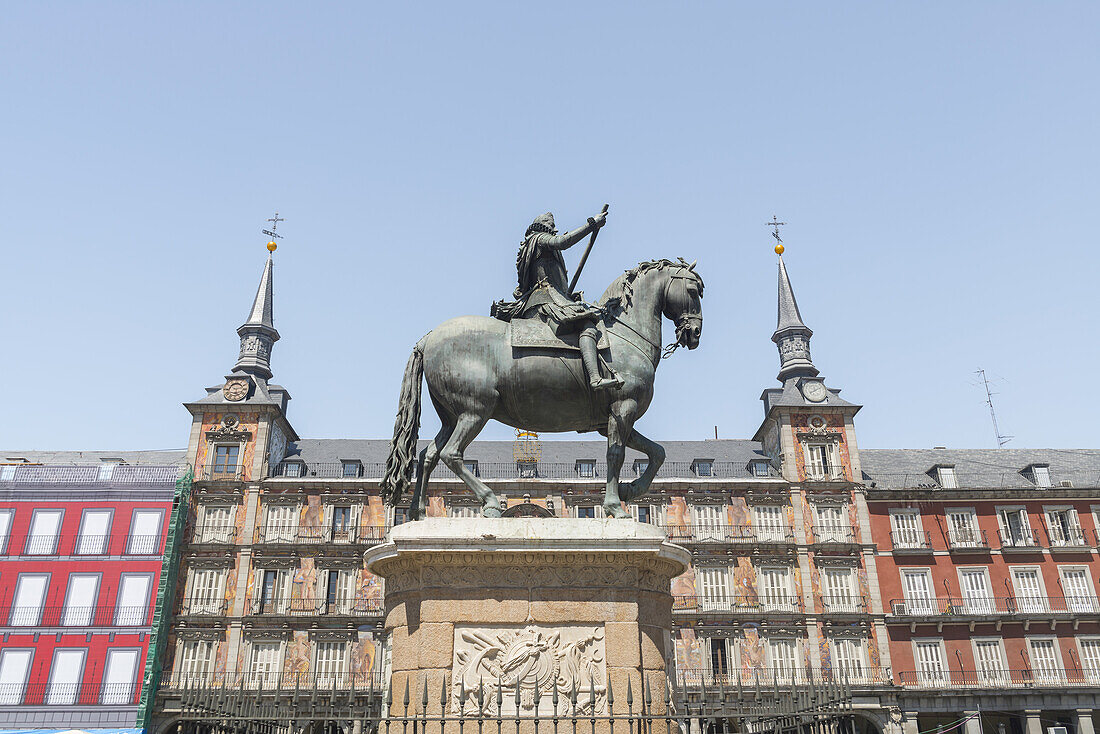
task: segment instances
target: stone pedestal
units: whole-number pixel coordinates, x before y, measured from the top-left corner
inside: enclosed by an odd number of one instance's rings
[[[578,712],[585,715],[627,712],[628,688],[638,712],[647,683],[652,693],[652,713],[663,714],[668,671],[673,663],[670,639],[673,606],[668,582],[686,568],[691,557],[685,550],[668,542],[659,528],[629,520],[506,518],[502,519],[432,518],[395,527],[388,541],[367,551],[367,569],[385,579],[385,626],[390,635],[394,713],[402,715],[407,684],[412,708],[421,712],[426,684],[429,714],[437,714],[445,698],[448,715],[477,712],[477,689],[483,685],[485,709],[495,714],[499,688],[502,714],[516,714],[517,688],[521,715],[554,713],[554,688],[558,688],[558,713],[571,714],[574,685]],[[608,708],[608,685],[613,704]]]

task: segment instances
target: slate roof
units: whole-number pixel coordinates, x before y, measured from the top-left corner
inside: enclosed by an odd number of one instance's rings
[[[877,488],[929,487],[938,486],[933,468],[937,465],[954,465],[958,487],[990,488],[1007,487],[1036,487],[1035,481],[1026,470],[1032,464],[1048,464],[1053,486],[1059,486],[1061,482],[1071,482],[1073,487],[1100,487],[1100,449],[860,449],[860,456],[865,482],[874,482]]]
[[[186,449],[167,449],[163,450],[129,451],[107,450],[69,451],[50,451],[0,450],[0,464],[23,463],[15,460],[25,459],[30,463],[58,465],[92,465],[102,463],[104,459],[121,459],[128,464],[169,465],[182,463],[186,457]]]

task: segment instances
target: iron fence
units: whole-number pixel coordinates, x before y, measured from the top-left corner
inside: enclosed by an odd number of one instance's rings
[[[43,556],[124,555],[145,555],[160,556],[162,552],[162,543],[163,535],[131,535],[125,534],[91,535],[86,534],[70,535],[23,534],[11,537],[3,550],[8,555]]]
[[[912,530],[905,530],[899,531],[895,530],[890,533],[891,544],[893,552],[927,552],[932,549],[930,533],[926,531]]]
[[[868,605],[867,600],[862,597],[853,594],[845,595],[826,595],[821,596],[823,610],[825,614],[866,614],[868,610]]]
[[[816,671],[786,667],[769,667],[709,670],[705,669],[676,669],[675,684],[682,688],[734,688],[739,687],[753,689],[765,687],[800,685],[822,687],[843,682],[853,686],[892,686],[893,682],[889,670],[862,666],[853,664],[850,669],[839,670],[827,669]]]
[[[496,462],[490,463],[467,461],[465,467],[481,479],[555,479],[605,482],[607,473],[605,462],[527,462]],[[385,464],[380,462],[305,462],[289,460],[280,463],[271,469],[271,477],[310,478],[380,479],[384,475]],[[709,464],[709,473],[698,462],[664,462],[657,473],[657,478],[682,478],[757,479],[780,476],[774,468],[769,468],[766,474],[751,468],[746,463],[716,461]],[[457,480],[456,475],[441,462],[432,472],[433,479]],[[629,464],[623,466],[621,476],[639,476],[645,469],[645,463]]]
[[[132,487],[139,485],[173,487],[183,468],[179,465],[113,464],[105,463],[92,465],[58,465],[32,464],[0,466],[0,489],[26,489],[54,487],[60,485],[98,485],[102,488],[119,487]]]
[[[1038,596],[1032,597],[996,597],[992,596],[940,597],[893,599],[890,604],[891,615],[895,617],[938,618],[948,617],[1001,616],[1030,616],[1100,614],[1100,601],[1096,596],[1079,596],[1057,597]]]
[[[334,616],[377,616],[383,612],[383,600],[376,598],[359,598],[343,600],[332,600],[325,598],[307,598],[273,599],[260,597],[246,599],[246,615],[255,616],[311,616],[319,614]]]
[[[148,606],[89,606],[77,605],[55,606],[34,606],[10,605],[0,608],[0,622],[10,627],[141,627],[149,625],[150,610]]]
[[[673,595],[673,611],[690,611],[701,614],[714,613],[735,615],[746,614],[796,614],[802,612],[803,606],[801,598],[793,595],[770,599],[750,596]]]
[[[906,688],[919,689],[949,689],[972,688],[999,689],[1019,687],[1024,688],[1047,686],[1056,687],[1083,686],[1094,687],[1100,685],[1100,669],[1068,671],[1057,669],[1042,670],[1030,669],[1011,669],[992,667],[978,670],[972,669],[949,670],[931,667],[922,670],[903,671],[898,674],[900,685]]]
[[[180,613],[181,616],[203,616],[220,617],[225,616],[228,609],[228,600],[221,598],[195,598],[193,599],[184,599],[181,604]]]
[[[132,705],[137,703],[140,696],[140,685],[136,683],[101,683],[90,682],[71,684],[53,684],[46,682],[28,682],[24,683],[0,683],[0,706],[60,706],[104,704],[109,705]]]
[[[269,525],[257,527],[254,534],[253,544],[298,544],[302,545],[376,543],[382,542],[390,528],[389,526],[350,526],[343,528],[335,528],[331,526],[308,526],[288,527],[284,525],[274,526]]]

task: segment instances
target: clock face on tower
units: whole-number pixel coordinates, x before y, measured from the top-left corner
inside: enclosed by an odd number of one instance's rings
[[[824,385],[820,382],[808,382],[803,385],[802,390],[804,396],[808,401],[815,402],[822,402],[827,396],[827,391]]]
[[[247,380],[242,378],[227,380],[223,388],[223,394],[227,401],[238,401],[242,399],[247,395],[249,386]]]

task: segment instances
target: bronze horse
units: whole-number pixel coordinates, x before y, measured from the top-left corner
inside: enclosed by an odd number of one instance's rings
[[[427,481],[440,458],[481,500],[483,517],[500,517],[501,511],[497,496],[464,464],[463,453],[491,418],[511,426],[541,432],[596,431],[607,437],[607,478],[603,508],[611,517],[630,517],[622,504],[646,493],[665,457],[663,448],[634,429],[635,422],[645,413],[652,399],[655,372],[661,358],[662,315],[675,323],[677,339],[666,351],[682,346],[695,350],[701,337],[703,282],[691,262],[645,261],[613,281],[600,300],[613,368],[624,381],[622,388],[598,392],[588,389],[577,353],[550,349],[512,350],[505,322],[490,317],[466,316],[446,321],[416,343],[405,370],[393,438],[382,484],[382,495],[395,506],[412,481],[415,459],[419,465],[409,516],[414,520],[425,515]],[[433,441],[415,458],[420,419],[422,378],[426,378],[429,395],[443,425]],[[620,485],[619,476],[627,446],[648,456],[646,471],[634,481]]]

